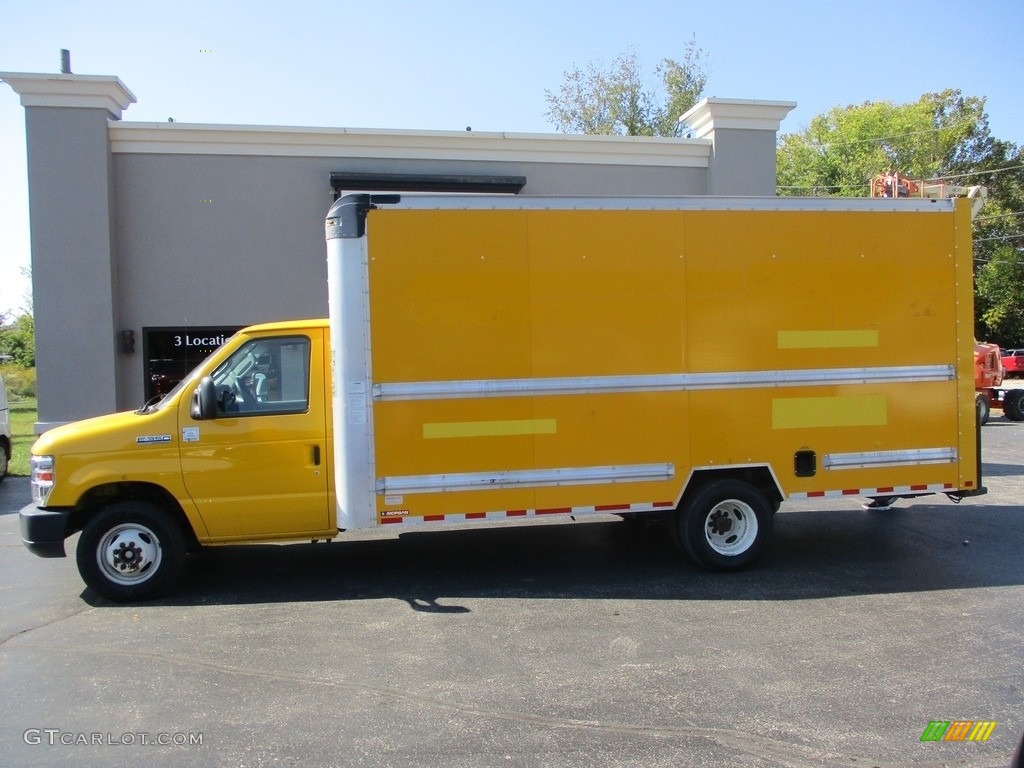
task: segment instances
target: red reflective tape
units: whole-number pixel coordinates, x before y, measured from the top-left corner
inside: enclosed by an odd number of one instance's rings
[[[910,488],[911,491],[920,491],[927,490],[929,486],[921,484],[916,485],[911,485]]]
[[[613,504],[611,505],[599,505],[595,506],[595,511],[601,512],[621,510],[628,510],[631,508],[629,504]]]
[[[472,513],[466,513],[465,517],[467,520],[484,519],[486,518],[486,513],[482,512],[476,512]]]
[[[439,522],[444,521],[446,515],[440,514],[442,515],[427,515],[422,518],[426,522]]]
[[[807,493],[807,497],[809,498],[824,497],[826,492],[824,491],[812,491]]]
[[[878,493],[893,493],[895,489],[894,487],[881,487],[874,490]]]
[[[966,481],[965,483],[965,487],[971,487],[974,485],[973,481]],[[948,487],[950,486],[945,486]]]
[[[541,515],[568,514],[572,513],[572,508],[553,508],[549,509],[540,509],[536,510],[535,515]]]
[[[526,516],[527,513],[526,510],[508,510],[505,514],[510,517],[517,517]]]
[[[654,502],[652,507],[661,508],[672,508],[676,507],[675,502],[669,501],[664,501],[660,502]]]
[[[860,489],[845,489],[841,491],[842,495],[861,495]]]
[[[385,517],[381,519],[381,524],[392,524],[401,523],[404,518],[399,516],[394,517]]]

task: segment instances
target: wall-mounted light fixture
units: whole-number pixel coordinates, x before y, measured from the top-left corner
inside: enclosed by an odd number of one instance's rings
[[[133,354],[135,350],[135,337],[134,330],[128,329],[120,330],[119,339],[120,343],[119,347],[122,354]]]

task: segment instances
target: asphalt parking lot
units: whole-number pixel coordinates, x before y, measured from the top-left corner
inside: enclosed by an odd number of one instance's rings
[[[613,517],[449,531],[350,535],[335,543],[219,549],[191,558],[173,596],[134,607],[109,604],[83,589],[72,558],[43,561],[21,545],[16,512],[29,498],[27,479],[11,477],[0,486],[0,728],[0,765],[12,766],[88,765],[379,766],[792,766],[1008,766],[1024,727],[1024,426],[997,418],[983,429],[987,495],[955,505],[941,496],[903,502],[890,512],[864,512],[853,500],[784,506],[777,517],[774,547],[757,566],[739,574],[709,574],[680,558],[658,530],[638,530]],[[922,742],[931,721],[995,721],[987,742]]]

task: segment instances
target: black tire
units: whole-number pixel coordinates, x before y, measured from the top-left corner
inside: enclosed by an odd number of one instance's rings
[[[1008,390],[1004,398],[1003,410],[1006,418],[1012,421],[1024,421],[1024,389]]]
[[[76,551],[78,569],[87,586],[99,595],[116,602],[150,599],[166,591],[178,573],[185,555],[185,539],[180,527],[163,508],[150,502],[138,500],[115,503],[96,514],[83,529]]]
[[[978,424],[980,425],[984,425],[988,422],[990,415],[990,406],[988,398],[985,394],[981,393],[976,395],[976,404]]]
[[[0,439],[0,482],[1,484],[6,477],[9,469],[10,453],[11,449],[9,443],[4,439]]]
[[[753,486],[739,480],[723,479],[713,481],[685,497],[676,514],[675,529],[678,543],[688,555],[700,565],[715,570],[734,570],[748,565],[764,551],[771,537],[773,519],[772,506],[766,497]]]

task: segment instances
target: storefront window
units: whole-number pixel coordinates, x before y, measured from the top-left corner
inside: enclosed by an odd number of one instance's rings
[[[143,349],[145,360],[145,401],[165,395],[198,364],[243,326],[209,326],[203,327],[169,328],[143,328]]]

